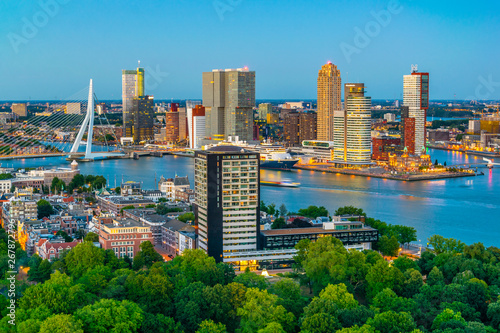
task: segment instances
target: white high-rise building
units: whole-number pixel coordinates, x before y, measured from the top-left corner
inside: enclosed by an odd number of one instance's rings
[[[189,148],[194,149],[200,148],[198,143],[200,139],[204,139],[206,136],[206,131],[205,108],[201,105],[201,101],[187,101],[186,106],[188,129]]]
[[[415,154],[420,155],[423,150],[425,150],[426,138],[425,126],[427,110],[429,106],[429,73],[418,73],[416,66],[412,66],[412,73],[404,76],[403,105],[408,107],[409,118],[415,118]]]
[[[365,89],[363,83],[346,83],[344,87],[344,111],[335,111],[334,116],[334,161],[340,164],[357,165],[365,165],[371,163],[371,97],[365,96]]]

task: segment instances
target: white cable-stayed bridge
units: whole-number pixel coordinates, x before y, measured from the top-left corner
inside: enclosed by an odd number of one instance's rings
[[[68,100],[63,102],[68,105],[72,102],[82,106],[86,106],[86,114],[69,114],[69,110],[55,110],[51,113],[39,115],[30,118],[25,122],[9,128],[4,127],[4,131],[0,133],[0,159],[14,159],[35,157],[66,156],[70,159],[81,159],[89,161],[100,159],[115,158],[125,156],[119,145],[119,141],[115,132],[115,126],[111,126],[105,115],[95,115],[95,96],[93,90],[93,83],[91,78],[89,86],[87,102],[80,100]],[[94,136],[94,125],[97,118],[99,122],[101,132],[99,137]],[[112,145],[108,142],[110,138],[116,143]],[[71,139],[77,131],[75,138]]]

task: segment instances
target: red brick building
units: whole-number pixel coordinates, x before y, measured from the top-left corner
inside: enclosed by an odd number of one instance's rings
[[[35,249],[39,256],[43,259],[53,260],[58,258],[60,253],[65,250],[70,250],[82,242],[81,240],[65,243],[52,243],[45,239],[40,239],[38,243],[36,244]]]
[[[401,144],[401,138],[396,138],[384,136],[383,137],[373,138],[372,141],[372,159],[379,161],[389,161],[389,152],[387,148],[391,146],[397,146]]]
[[[415,118],[405,118],[404,121],[404,131],[403,144],[407,149],[407,153],[410,154],[415,154]]]
[[[129,218],[119,220],[115,219],[110,224],[101,224],[99,228],[99,242],[104,250],[112,249],[117,257],[123,257],[127,256],[133,258],[140,250],[140,245],[142,242],[149,241],[154,245],[154,241],[151,230],[149,226]]]

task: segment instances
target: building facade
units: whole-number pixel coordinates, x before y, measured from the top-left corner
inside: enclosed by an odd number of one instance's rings
[[[140,96],[132,99],[131,108],[124,121],[125,129],[125,136],[133,138],[134,143],[138,143],[142,141],[153,140],[154,138],[154,101],[153,96]]]
[[[255,105],[255,71],[249,71],[248,68],[240,68],[236,69],[216,70],[203,73],[203,104],[206,109],[206,136],[212,138],[217,138],[221,136],[226,139],[230,136],[237,136],[242,140],[250,141],[253,137],[253,108]]]
[[[426,141],[426,131],[425,127],[427,111],[429,107],[429,73],[419,73],[416,68],[412,68],[412,73],[404,76],[403,105],[408,107],[408,118],[415,118],[415,127],[414,131],[415,143],[415,154],[419,155],[425,147]],[[405,132],[409,130],[406,128]]]
[[[26,103],[12,103],[11,107],[12,113],[13,113],[20,117],[27,117],[27,107]]]
[[[258,111],[259,119],[267,119],[267,114],[273,113],[272,112],[272,104],[270,103],[261,103],[260,105],[259,103]]]
[[[112,249],[117,257],[121,258],[127,256],[130,258],[134,258],[136,254],[140,251],[140,244],[146,241],[150,241],[154,246],[154,240],[149,226],[143,224],[132,219],[113,220],[112,224],[104,224],[99,227],[99,242],[104,250]]]
[[[196,202],[194,206],[195,210],[195,220],[198,239],[198,247],[214,258],[218,262],[230,261],[233,257],[249,251],[256,251],[258,247],[259,217],[260,212],[259,203],[260,191],[259,154],[247,151],[239,147],[221,145],[205,151],[196,151],[195,156],[195,182]]]
[[[340,72],[335,65],[329,62],[322,66],[321,70],[319,70],[317,82],[317,139],[325,141],[333,141],[333,125],[334,111],[341,111],[341,81]]]
[[[135,97],[143,96],[145,92],[144,87],[144,68],[138,68],[135,70],[122,70],[122,100],[123,124],[129,123],[129,117],[131,116],[132,108],[132,102]]]
[[[369,164],[371,161],[371,97],[365,96],[365,89],[363,83],[346,83],[344,91],[344,110],[340,111],[335,111],[334,116],[334,160],[336,163],[357,164]]]

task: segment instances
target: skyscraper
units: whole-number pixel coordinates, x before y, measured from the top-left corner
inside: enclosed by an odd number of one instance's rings
[[[126,123],[124,123],[126,137],[133,137],[134,143],[138,143],[142,141],[150,140],[154,140],[154,103],[153,96],[141,96],[132,99],[132,107]]]
[[[429,73],[419,73],[416,66],[412,66],[412,73],[409,75],[404,75],[403,105],[408,107],[409,118],[415,118],[415,154],[420,155],[425,148],[426,138],[425,128],[426,116],[429,105]],[[405,128],[405,135],[409,135],[406,130]]]
[[[220,145],[204,151],[195,151],[195,185],[196,203],[194,207],[196,228],[198,236],[198,247],[214,258],[217,262],[230,261],[230,257],[239,256],[243,253],[257,250],[258,244],[260,210],[259,205],[260,199],[259,186],[260,182],[259,163],[260,157],[258,153],[250,152],[236,146]]]
[[[341,81],[340,72],[335,65],[329,62],[322,66],[321,70],[319,70],[317,82],[317,134],[318,140],[333,141],[333,123],[334,111],[341,111]]]
[[[259,119],[267,119],[267,114],[272,113],[272,104],[270,103],[262,103],[258,105],[260,106],[259,107],[258,111],[259,115]]]
[[[135,70],[122,70],[122,100],[123,124],[128,123],[129,121],[130,113],[132,110],[132,100],[137,97],[144,96],[144,69],[139,67]]]
[[[246,68],[219,70],[215,70],[203,73],[203,104],[206,109],[206,135],[213,138],[218,137],[239,136],[240,139],[250,141],[253,137],[252,133],[253,127],[253,108],[255,105],[255,72],[249,70]]]
[[[188,120],[189,144],[191,149],[200,148],[198,143],[199,139],[203,139],[205,136],[206,127],[205,129],[205,108],[201,105],[197,105],[192,108],[188,108]]]
[[[365,96],[365,89],[363,83],[346,83],[344,87],[344,111],[335,111],[334,124],[334,161],[345,164],[369,164],[371,161],[371,98]]]

